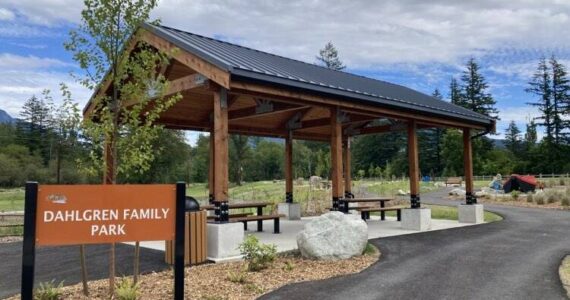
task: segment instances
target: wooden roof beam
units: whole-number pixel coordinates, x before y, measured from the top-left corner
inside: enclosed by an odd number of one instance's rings
[[[322,118],[303,121],[301,122],[301,126],[295,129],[299,130],[311,128],[320,127],[330,126],[330,117],[325,117],[327,118]],[[350,115],[345,114],[342,122],[342,126],[356,123],[367,122],[372,121],[380,118],[376,116]]]
[[[308,108],[307,106],[301,106],[265,100],[256,99],[256,106],[240,109],[229,111],[229,120],[232,121],[245,119],[252,118],[260,116],[265,116],[280,113],[301,110]]]
[[[205,77],[200,74],[197,73],[189,75],[170,81],[168,84],[168,88],[163,97],[166,97],[181,92],[187,91],[198,88],[207,87],[209,86],[209,80]],[[139,101],[135,99],[134,100],[126,101],[124,105],[129,106],[136,104]]]

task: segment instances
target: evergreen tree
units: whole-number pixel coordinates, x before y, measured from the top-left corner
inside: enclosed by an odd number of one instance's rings
[[[537,69],[529,83],[529,87],[525,89],[525,91],[538,96],[540,98],[534,102],[530,102],[526,104],[537,107],[542,115],[534,119],[540,121],[535,124],[544,127],[546,132],[545,141],[548,144],[553,143],[554,127],[553,121],[554,117],[553,107],[551,99],[552,92],[550,71],[545,59],[543,57],[538,64]]]
[[[39,152],[45,165],[48,163],[50,154],[49,128],[51,124],[50,111],[51,102],[49,96],[49,91],[45,90],[42,93],[43,97],[39,98],[34,95],[25,102],[22,108],[20,115],[21,119],[17,122],[17,134],[19,138],[26,141],[25,144],[31,152]]]
[[[461,89],[461,93],[457,104],[473,111],[487,116],[496,118],[498,113],[497,109],[495,108],[496,102],[493,98],[490,93],[487,93],[488,85],[482,74],[480,74],[479,66],[475,60],[472,57],[467,63],[466,68],[461,77],[462,84]]]
[[[506,148],[516,155],[520,153],[520,142],[521,136],[520,134],[521,132],[514,121],[511,121],[508,127],[505,132],[505,144]]]
[[[570,104],[570,81],[567,76],[567,72],[565,66],[558,62],[556,58],[553,55],[550,60],[550,63],[552,75],[552,110],[553,116],[552,120],[553,126],[553,137],[556,145],[560,145],[562,142],[568,136],[568,132],[562,132],[569,127],[569,121],[564,119],[564,114],[569,114]]]
[[[527,144],[527,148],[533,146],[537,143],[537,126],[534,122],[534,120],[532,120],[526,125],[525,142]]]
[[[456,79],[452,77],[451,79],[450,86],[450,92],[449,96],[450,98],[450,102],[457,105],[460,105],[461,97],[461,89]]]
[[[337,50],[332,43],[333,42],[328,42],[323,49],[319,50],[319,55],[315,57],[319,62],[323,63],[325,67],[335,70],[343,70],[346,66],[342,62],[339,57],[338,51]]]

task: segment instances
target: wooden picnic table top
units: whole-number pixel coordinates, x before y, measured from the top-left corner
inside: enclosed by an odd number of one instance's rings
[[[372,197],[368,198],[346,198],[341,200],[352,203],[367,202],[384,202],[393,200],[393,198],[391,197]]]
[[[242,203],[228,203],[228,205],[229,209],[248,208],[254,208],[265,207],[274,203],[270,202],[244,202]],[[207,205],[204,205],[200,207],[203,209],[210,210],[214,210],[216,205],[210,204]]]

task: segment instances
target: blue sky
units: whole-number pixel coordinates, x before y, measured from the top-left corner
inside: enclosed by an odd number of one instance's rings
[[[501,137],[509,121],[514,120],[523,129],[528,119],[537,115],[537,110],[524,104],[534,98],[524,91],[540,57],[554,55],[570,67],[570,40],[566,37],[570,24],[570,1],[553,0],[549,1],[453,1],[449,0],[433,1],[412,0],[390,1],[327,1],[317,0],[295,1],[274,1],[162,0],[153,13],[153,18],[161,18],[162,24],[205,35],[220,38],[243,45],[309,62],[315,62],[315,55],[326,42],[331,41],[336,45],[344,62],[348,65],[347,71],[404,85],[431,94],[436,87],[447,97],[450,77],[459,77],[468,57],[475,57],[481,66],[500,111],[497,137]],[[57,90],[58,83],[64,82],[70,86],[75,98],[81,104],[85,104],[91,93],[73,81],[69,73],[79,71],[62,45],[70,29],[79,23],[82,0],[0,0],[0,107],[16,117],[25,100],[34,94],[39,95],[43,89]],[[197,134],[190,134],[189,138],[192,142]]]

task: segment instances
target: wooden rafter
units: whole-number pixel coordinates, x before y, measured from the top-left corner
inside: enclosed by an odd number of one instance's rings
[[[232,121],[239,120],[264,116],[281,113],[294,111],[306,109],[308,106],[302,106],[287,104],[288,103],[273,102],[271,107],[265,110],[260,110],[258,105],[250,107],[229,111],[229,120]]]

